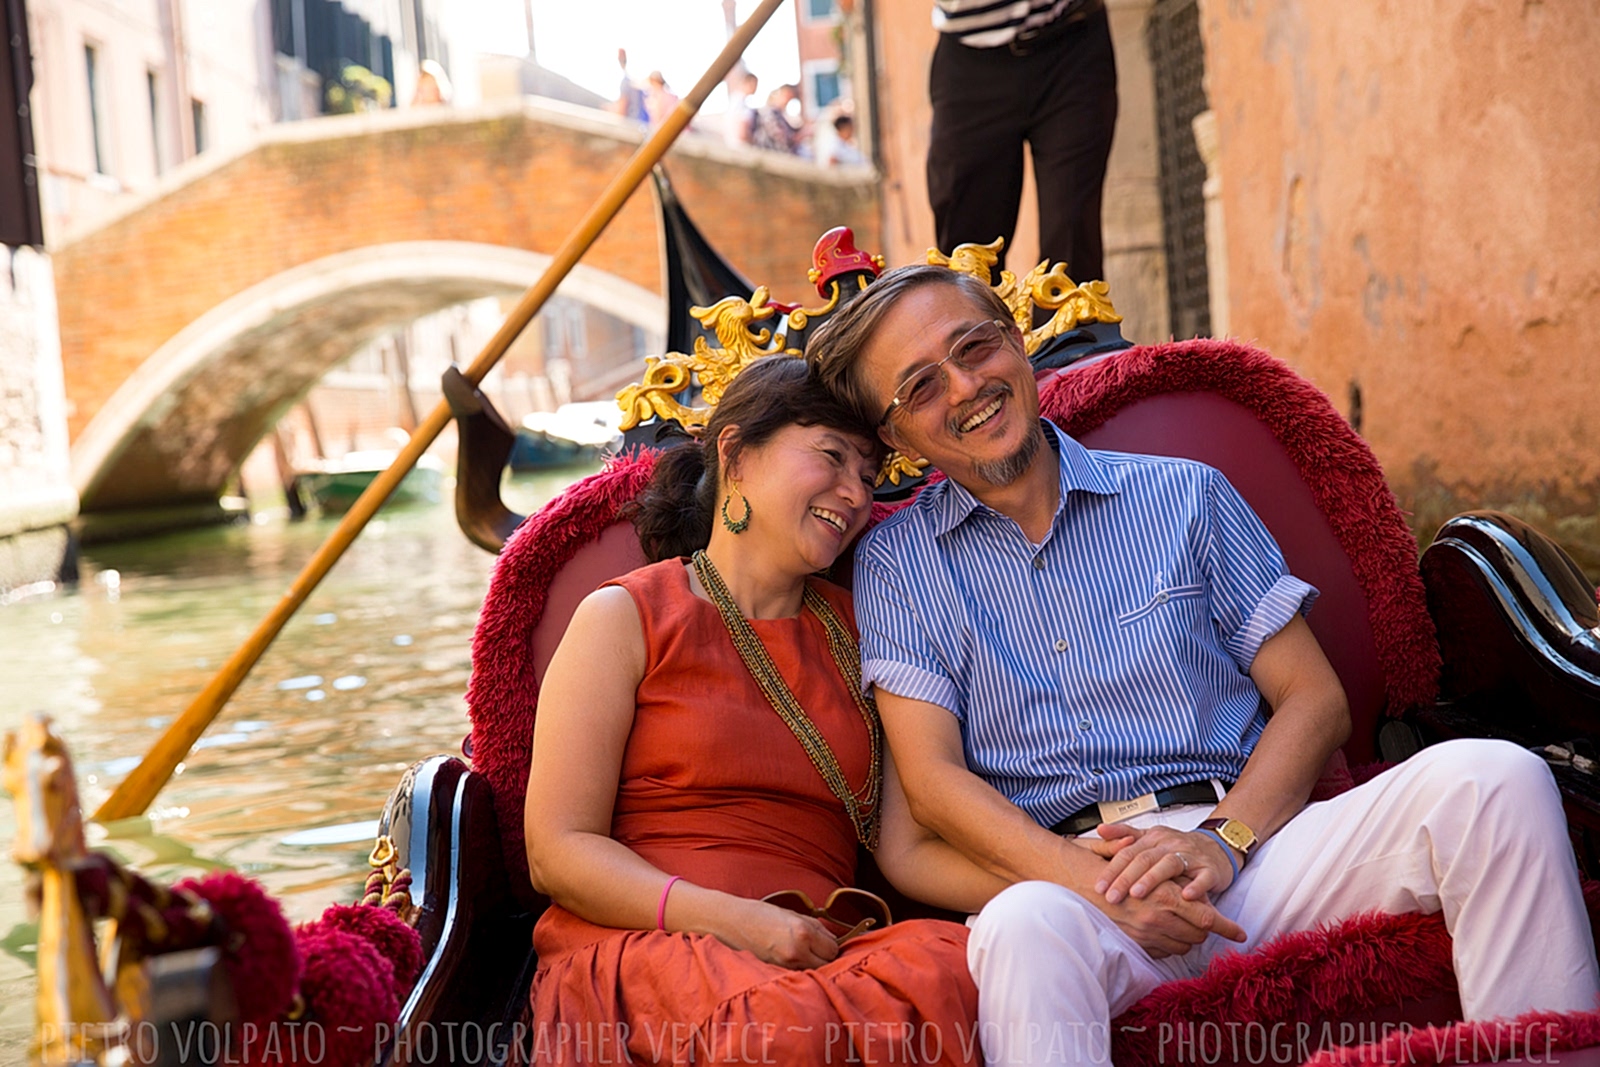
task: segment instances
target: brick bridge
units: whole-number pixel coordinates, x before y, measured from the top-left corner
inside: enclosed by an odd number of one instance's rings
[[[54,250],[74,481],[86,513],[212,503],[253,446],[319,377],[372,338],[418,316],[473,298],[519,293],[536,279],[562,241],[641,141],[640,132],[605,114],[555,104],[526,102],[492,109],[435,109],[335,118],[271,127],[254,146],[218,158],[200,157],[114,219]],[[710,239],[748,277],[771,284],[777,299],[814,300],[804,281],[812,242],[831,225],[851,224],[867,248],[880,248],[877,182],[686,135],[667,157],[667,168],[687,210]],[[642,189],[628,203],[560,291],[658,333],[664,329],[660,236],[651,194]]]

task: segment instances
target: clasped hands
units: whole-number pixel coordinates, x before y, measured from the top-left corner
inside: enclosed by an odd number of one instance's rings
[[[1121,824],[1102,824],[1098,829],[1099,839],[1081,838],[1075,841],[1108,861],[1095,883],[1092,901],[1154,958],[1183,954],[1213,933],[1239,943],[1247,938],[1244,930],[1213,907],[1210,895],[1223,893],[1233,882],[1233,868],[1221,842],[1205,833],[1158,826],[1143,830]]]

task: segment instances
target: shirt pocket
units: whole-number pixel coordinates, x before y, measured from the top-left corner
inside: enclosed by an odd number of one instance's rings
[[[1117,616],[1118,626],[1129,627],[1162,611],[1169,605],[1199,599],[1205,595],[1205,587],[1199,584],[1170,587],[1156,591],[1146,603],[1137,609]]]

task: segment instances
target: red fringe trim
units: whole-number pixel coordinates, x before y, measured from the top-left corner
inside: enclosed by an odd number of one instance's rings
[[[533,633],[542,618],[550,585],[558,572],[586,545],[617,520],[619,510],[645,487],[654,469],[655,453],[646,452],[618,457],[600,473],[576,483],[528,519],[511,536],[497,560],[473,640],[472,657],[473,670],[466,696],[470,713],[473,769],[491,785],[507,863],[515,866],[524,855],[523,806],[531,758],[531,741],[538,689],[529,652]],[[524,898],[531,889],[526,878],[513,876],[512,884]]]
[[[1440,915],[1367,913],[1313,930],[1282,935],[1248,954],[1228,954],[1215,959],[1202,976],[1161,985],[1113,1022],[1114,1060],[1121,1067],[1153,1067],[1174,1062],[1173,1049],[1163,1047],[1163,1037],[1201,1020],[1222,1025],[1256,1023],[1266,1026],[1348,1019],[1381,1005],[1419,999],[1456,989],[1450,939]]]
[[[1233,341],[1201,339],[1134,348],[1046,380],[1041,389],[1041,411],[1070,435],[1082,436],[1134,402],[1162,394],[1205,391],[1233,401],[1254,412],[1289,453],[1353,564],[1355,575],[1367,598],[1378,658],[1385,676],[1390,715],[1431,703],[1437,694],[1441,656],[1419,573],[1416,543],[1369,447],[1338,413],[1322,393],[1279,360],[1258,349]]]

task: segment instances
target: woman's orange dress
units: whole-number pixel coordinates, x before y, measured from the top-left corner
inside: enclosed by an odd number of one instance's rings
[[[848,1063],[970,1063],[982,1061],[975,1035],[976,993],[966,962],[967,928],[956,923],[913,919],[852,939],[832,962],[812,970],[788,970],[704,935],[600,927],[552,905],[533,931],[540,961],[531,992],[534,1063],[769,1063],[787,1067]],[[856,837],[843,808],[744,667],[714,605],[693,594],[683,561],[669,559],[616,580],[638,604],[648,657],[623,761],[611,835],[663,870],[699,885],[753,898],[783,889],[802,889],[817,903],[855,877]],[[822,624],[807,610],[795,619],[751,620],[786,683],[824,735],[853,787],[865,782],[870,754],[862,718],[829,652]],[[825,582],[814,586],[853,625],[849,593]]]

